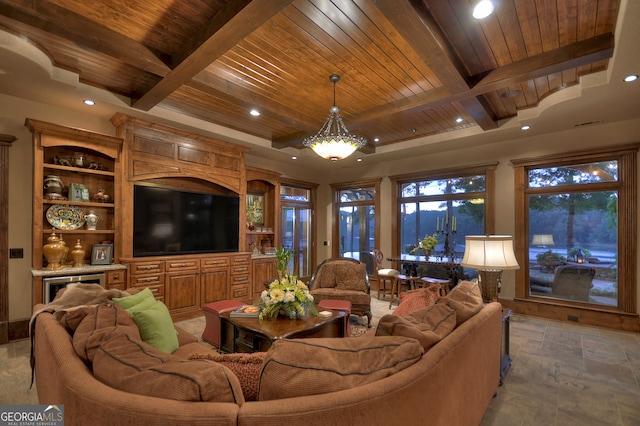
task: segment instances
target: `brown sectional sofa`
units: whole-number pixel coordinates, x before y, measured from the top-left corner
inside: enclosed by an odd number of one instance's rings
[[[186,425],[280,425],[290,423],[310,425],[383,425],[392,424],[415,425],[478,425],[499,384],[500,376],[501,304],[491,303],[460,325],[421,356],[417,362],[387,377],[353,388],[326,393],[272,400],[227,402],[191,402],[138,395],[114,389],[97,380],[84,362],[76,354],[70,334],[50,313],[40,313],[36,319],[34,341],[35,374],[39,399],[42,404],[64,404],[65,424],[70,425],[96,424],[101,425]],[[182,332],[179,337],[180,347],[175,353],[183,354],[207,350],[192,337]]]

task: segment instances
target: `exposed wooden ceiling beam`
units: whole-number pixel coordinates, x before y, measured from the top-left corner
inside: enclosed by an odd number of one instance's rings
[[[470,88],[465,78],[466,73],[465,68],[438,25],[421,0],[382,0],[374,3],[402,37],[406,40],[429,67],[448,90],[453,93],[465,91]]]
[[[17,0],[0,0],[0,14],[23,24],[33,27],[70,41],[80,46],[124,61],[139,69],[162,77],[170,71],[170,67],[165,63],[171,58],[165,57],[158,52],[154,52],[146,46],[79,15],[72,11],[60,7],[45,1]]]
[[[160,102],[231,48],[266,22],[293,0],[271,0],[267,1],[255,0],[244,0],[238,8],[237,2],[228,2],[226,7],[209,22],[173,59],[174,69],[138,99],[133,101],[132,106],[139,109],[148,110]]]
[[[443,84],[448,91],[455,94],[469,90],[469,84],[467,80],[467,72],[439,26],[421,0],[376,1],[376,6],[384,13],[386,18],[394,25],[396,29],[412,46]],[[475,97],[464,98],[460,103],[479,126],[485,130],[497,128],[497,121],[493,115],[489,104]]]

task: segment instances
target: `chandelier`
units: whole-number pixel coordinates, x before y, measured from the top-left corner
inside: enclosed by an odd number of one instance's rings
[[[305,138],[303,141],[304,146],[310,148],[321,157],[335,161],[343,159],[349,156],[358,149],[362,148],[367,142],[366,137],[355,135],[351,135],[345,125],[342,118],[339,113],[340,109],[336,105],[336,83],[340,80],[340,76],[333,74],[328,79],[333,83],[334,95],[334,101],[327,119],[316,135]]]

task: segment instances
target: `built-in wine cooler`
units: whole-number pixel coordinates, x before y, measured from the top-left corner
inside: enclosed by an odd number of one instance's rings
[[[98,284],[105,288],[106,277],[105,273],[98,273],[94,274],[48,277],[43,278],[43,288],[42,290],[43,298],[42,302],[46,304],[53,301],[58,291],[68,285],[73,283]]]

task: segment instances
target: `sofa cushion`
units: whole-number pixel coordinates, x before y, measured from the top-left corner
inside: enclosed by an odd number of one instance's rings
[[[246,401],[253,401],[257,400],[258,392],[258,386],[263,363],[266,357],[266,352],[221,354],[210,350],[196,352],[189,355],[187,359],[207,359],[222,364],[231,370],[237,377],[239,381]]]
[[[448,335],[456,327],[456,314],[454,310],[445,304],[435,304],[430,306],[417,310],[404,317],[400,317],[396,315],[384,315],[379,321],[376,331],[376,336],[401,336],[413,338],[420,342],[422,348],[426,351]]]
[[[339,264],[336,268],[336,288],[343,290],[351,290],[364,292],[367,290],[365,278],[367,275],[365,264]]]
[[[299,339],[285,339],[275,341],[267,353],[261,372],[258,397],[260,401],[327,393],[353,388],[385,378],[417,362],[423,354],[423,349],[416,340],[400,337],[362,337],[351,339],[321,338]]]
[[[179,344],[175,329],[167,307],[161,302],[156,300],[151,290],[147,287],[135,294],[125,297],[112,299],[114,302],[124,308],[132,317],[140,330],[141,337],[147,343],[167,353],[171,353],[177,349]]]
[[[409,314],[417,310],[434,304],[439,296],[438,292],[427,287],[424,288],[413,290],[400,294],[400,302],[393,314],[401,317]]]
[[[137,340],[141,340],[140,334],[137,326],[129,314],[117,304],[106,303],[91,307],[78,324],[73,335],[73,345],[77,354],[85,363],[90,364],[93,362],[94,356],[97,349],[103,342],[119,334],[125,334]]]
[[[450,307],[456,311],[456,319],[457,325],[460,325],[482,309],[483,303],[481,292],[477,281],[460,281],[447,295],[439,299],[437,303],[445,303]]]
[[[94,376],[107,385],[120,390],[136,394],[183,401],[210,401],[243,404],[244,400],[238,379],[228,368],[220,364],[204,360],[185,360],[165,353],[139,340],[132,339],[124,334],[112,338],[102,344],[96,353],[93,368]]]

